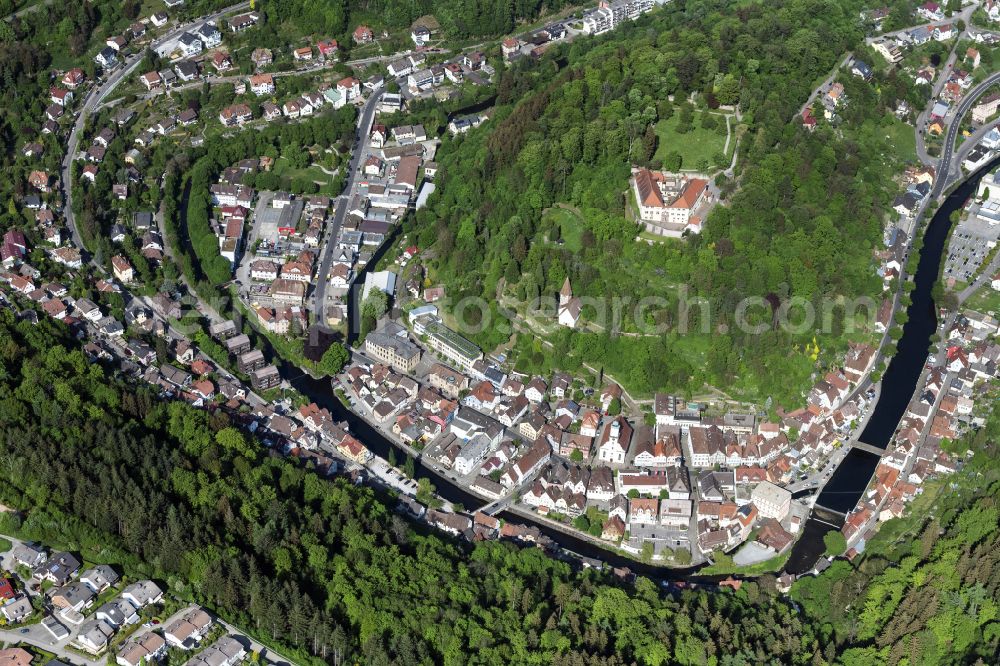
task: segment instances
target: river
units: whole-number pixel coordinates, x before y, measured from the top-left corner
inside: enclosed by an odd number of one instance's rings
[[[980,179],[1000,163],[998,157],[965,181],[949,195],[935,213],[924,233],[924,240],[915,276],[915,285],[907,312],[908,318],[896,351],[882,379],[880,396],[873,413],[859,440],[886,450],[914,392],[930,351],[931,339],[937,328],[938,320],[931,292],[940,272],[941,261],[952,223],[951,214],[960,209],[975,191]],[[843,520],[836,514],[846,514],[856,506],[880,461],[880,457],[854,448],[840,464],[818,497],[813,515],[804,527],[802,536],[795,545],[786,567],[790,573],[804,573],[811,570],[824,551],[823,536]]]
[[[883,377],[881,394],[874,412],[861,437],[862,441],[881,448],[887,447],[914,391],[929,351],[931,335],[935,332],[937,321],[931,290],[938,276],[941,258],[951,225],[950,214],[963,206],[983,175],[1000,163],[999,157],[959,186],[938,209],[927,228],[915,279],[916,287],[911,293],[912,301],[907,311],[909,317],[897,346],[897,351]],[[817,499],[818,507],[803,529],[803,535],[794,546],[786,569],[794,574],[809,571],[824,551],[823,536],[836,527],[839,518],[835,512],[845,513],[853,509],[873,475],[880,458],[873,454],[855,449],[850,452],[834,473]],[[335,397],[328,379],[316,379],[287,364],[280,364],[282,375],[295,389],[349,424],[351,432],[377,455],[386,459],[394,448],[398,460],[407,455],[380,432],[347,408]],[[510,521],[535,526],[563,547],[583,556],[601,560],[610,565],[628,567],[637,573],[659,580],[693,580],[701,567],[678,569],[640,563],[590,542],[558,531],[544,523],[504,512],[501,516]],[[428,479],[445,500],[460,503],[469,511],[486,505],[485,501],[415,460],[415,477]],[[392,244],[388,240],[376,255],[380,255]],[[712,576],[700,580],[711,581]]]

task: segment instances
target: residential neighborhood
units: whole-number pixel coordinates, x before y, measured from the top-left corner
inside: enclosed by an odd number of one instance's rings
[[[9,647],[0,652],[0,659],[16,664],[97,664],[112,661],[123,666],[175,661],[190,665],[235,666],[255,654],[267,663],[284,663],[281,658],[238,631],[234,632],[203,609],[178,600],[153,580],[125,578],[118,568],[104,564],[83,563],[73,553],[56,551],[39,544],[4,538],[12,546],[0,555],[0,591],[5,639]]]

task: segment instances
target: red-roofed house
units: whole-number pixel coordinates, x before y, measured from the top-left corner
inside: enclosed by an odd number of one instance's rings
[[[348,103],[360,96],[361,86],[360,88],[360,83],[356,78],[349,76],[339,81],[336,87],[344,96],[344,97]]]
[[[13,599],[16,595],[16,593],[8,578],[0,578],[0,598],[8,600]]]
[[[269,95],[275,93],[275,86],[272,74],[264,73],[251,76],[249,80],[251,90],[255,95],[260,96]]]
[[[209,380],[202,380],[194,382],[191,386],[191,391],[196,395],[206,400],[209,400],[213,398],[215,393],[215,385]]]
[[[158,72],[154,71],[151,71],[144,74],[139,79],[148,90],[152,90],[161,87],[162,80]]]
[[[73,99],[73,93],[68,90],[56,87],[50,88],[50,95],[52,102],[64,107],[70,104]]]
[[[78,68],[73,68],[66,73],[61,82],[70,89],[74,89],[80,85],[85,81],[85,75],[82,69]]]
[[[359,44],[371,42],[374,38],[374,33],[367,25],[361,25],[356,28],[353,34],[354,41]]]
[[[505,61],[509,61],[514,55],[520,51],[522,45],[520,41],[513,37],[509,37],[504,39],[501,45],[502,55]]]
[[[29,184],[35,189],[43,193],[47,193],[50,191],[49,184],[49,176],[45,171],[35,170],[30,173],[28,180]]]
[[[213,371],[213,366],[203,359],[195,359],[190,366],[192,373],[199,377],[208,374]]]
[[[372,456],[372,455],[365,446],[351,435],[347,435],[341,443],[337,446],[337,450],[342,454],[351,460],[360,464],[366,463]]]
[[[130,283],[134,278],[134,272],[133,268],[127,259],[121,255],[117,255],[112,258],[112,266],[115,277],[124,283]]]
[[[339,49],[337,41],[333,39],[325,39],[318,42],[317,46],[320,56],[325,59],[335,57]]]
[[[811,131],[814,130],[817,124],[817,120],[814,115],[811,108],[806,108],[802,115],[802,125],[807,129]]]

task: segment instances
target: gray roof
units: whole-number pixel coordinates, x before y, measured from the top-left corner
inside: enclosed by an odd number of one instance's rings
[[[96,612],[106,616],[107,621],[116,626],[122,626],[131,617],[135,614],[135,608],[128,602],[121,598],[117,598],[104,604],[98,608]]]
[[[50,576],[54,578],[58,581],[64,581],[69,579],[80,567],[80,563],[78,559],[70,553],[64,552],[60,552],[52,555],[47,562],[37,567],[34,572],[35,576],[40,578]]]
[[[15,544],[10,554],[15,561],[29,567],[34,567],[44,562],[47,557],[43,549],[27,544],[19,543]]]
[[[488,430],[495,426],[500,426],[502,431],[502,427],[496,420],[485,414],[467,406],[461,406],[454,418],[453,423],[458,423],[459,428],[465,424],[471,425],[480,430]]]
[[[121,578],[114,569],[108,565],[104,564],[99,564],[81,573],[81,580],[86,579],[99,587],[104,587],[116,584]]]
[[[135,601],[144,606],[152,602],[152,600],[162,595],[162,591],[153,581],[147,580],[142,580],[129,585],[123,590],[122,594],[131,596]]]
[[[79,582],[73,582],[56,590],[55,595],[63,597],[69,606],[76,606],[80,604],[84,604],[94,598],[95,594],[89,587]]]

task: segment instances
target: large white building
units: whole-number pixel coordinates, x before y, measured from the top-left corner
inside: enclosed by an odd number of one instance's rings
[[[1000,105],[1000,93],[992,93],[982,98],[972,109],[972,119],[974,123],[979,124],[985,123],[989,118],[996,114]]]
[[[392,322],[387,322],[379,329],[366,335],[364,346],[366,354],[380,361],[389,365],[398,371],[407,372],[413,371],[420,359],[420,349],[407,339],[406,332],[404,328]]]
[[[787,490],[768,482],[761,482],[751,492],[751,500],[757,508],[761,517],[782,520],[787,516],[790,507],[791,493]]]

